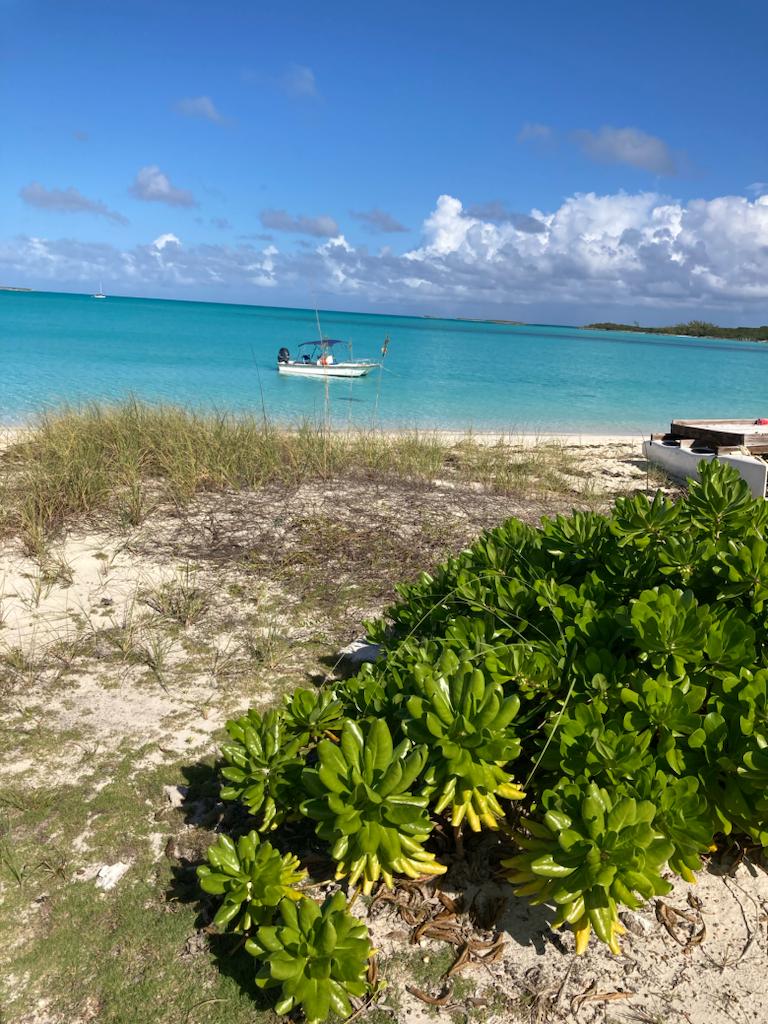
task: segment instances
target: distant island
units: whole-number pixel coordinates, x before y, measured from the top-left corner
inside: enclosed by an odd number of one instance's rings
[[[605,330],[706,338],[717,338],[754,341],[768,341],[768,325],[757,327],[723,327],[704,321],[692,320],[692,321],[671,326],[657,327],[644,327],[636,323],[632,325],[608,322],[584,325],[584,329]]]
[[[30,292],[34,289],[24,287],[8,286],[0,286],[0,291],[25,292]]]
[[[513,320],[493,319],[457,316],[455,317],[447,317],[443,315],[439,315],[423,314],[421,318],[439,320],[448,319],[465,322],[476,323],[482,323],[500,325],[527,326],[526,322]]]

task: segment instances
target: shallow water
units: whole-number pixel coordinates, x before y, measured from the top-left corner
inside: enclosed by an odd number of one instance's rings
[[[0,424],[21,423],[42,409],[96,399],[114,400],[129,395],[199,407],[265,413],[275,421],[328,415],[336,424],[465,428],[483,430],[642,433],[665,428],[672,418],[768,417],[768,344],[693,339],[537,325],[511,326],[463,321],[334,312],[320,313],[323,334],[352,342],[355,357],[378,358],[385,335],[392,339],[383,371],[362,379],[321,381],[278,376],[276,350],[318,337],[314,311],[251,306],[56,294],[0,292]]]

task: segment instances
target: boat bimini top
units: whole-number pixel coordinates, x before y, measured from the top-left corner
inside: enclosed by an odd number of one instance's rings
[[[319,357],[330,354],[334,346],[345,345],[349,351],[350,346],[348,342],[337,339],[324,339],[299,343],[297,347],[299,351],[296,362],[315,363]],[[278,354],[278,362],[285,364],[291,361],[290,351],[286,348],[281,348]]]

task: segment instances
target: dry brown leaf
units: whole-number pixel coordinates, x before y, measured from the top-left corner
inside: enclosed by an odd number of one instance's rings
[[[658,898],[655,907],[656,917],[674,941],[682,947],[685,953],[689,953],[692,948],[702,943],[706,936],[706,927],[698,912],[693,914],[686,911],[665,903]],[[684,937],[680,935],[676,926],[676,920],[681,920],[692,927],[692,933]]]
[[[378,965],[376,956],[370,956],[367,974],[367,979],[371,988],[375,990],[378,979]]]
[[[430,1005],[444,1007],[450,1002],[451,996],[451,990],[449,986],[444,990],[442,996],[432,996],[414,986],[407,985],[405,990],[418,999]]]
[[[447,973],[447,977],[451,977],[451,976],[470,964],[469,955],[469,943],[465,943],[456,960]]]
[[[421,938],[426,937],[436,939],[440,941],[448,942],[455,945],[459,945],[465,941],[465,937],[460,929],[457,925],[448,923],[442,923],[430,920],[423,923],[417,927],[412,936],[411,941],[414,944],[419,942]]]
[[[594,982],[582,993],[571,998],[571,1008],[572,1012],[578,1011],[584,1003],[593,1002],[611,1002],[629,998],[636,993],[633,991],[613,991],[603,992],[595,991],[596,987],[596,983]]]
[[[439,890],[436,896],[445,909],[455,914],[459,913],[462,900],[454,900],[445,893]]]
[[[692,948],[702,943],[706,937],[707,932],[706,928],[706,924],[702,922],[700,930],[692,935],[688,940],[684,948],[684,952],[688,953]]]

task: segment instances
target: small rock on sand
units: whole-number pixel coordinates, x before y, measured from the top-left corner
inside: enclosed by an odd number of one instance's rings
[[[131,864],[123,862],[116,862],[115,864],[109,865],[103,865],[98,871],[96,877],[96,886],[104,891],[108,891],[114,888],[122,877],[128,870]]]
[[[172,808],[178,808],[182,806],[187,796],[188,790],[187,786],[163,786],[163,793]]]
[[[348,667],[355,668],[366,662],[375,662],[381,656],[381,645],[369,642],[363,638],[352,642],[348,645],[339,651],[339,660],[345,662]]]

